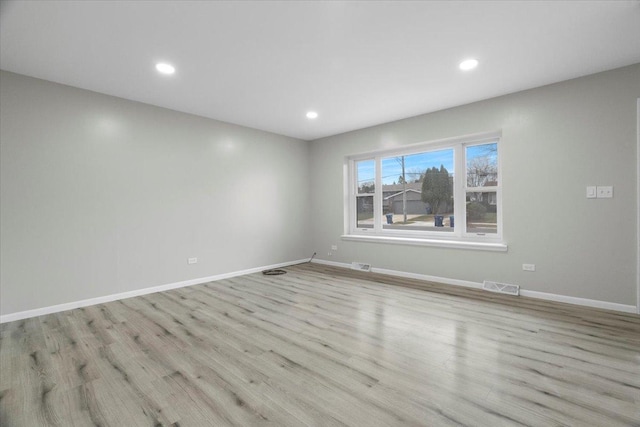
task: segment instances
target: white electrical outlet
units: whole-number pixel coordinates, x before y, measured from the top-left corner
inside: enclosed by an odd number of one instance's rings
[[[332,245],[331,248],[332,251],[337,251],[338,249],[337,245]]]
[[[597,189],[597,198],[612,198],[613,196],[613,186],[598,186]]]
[[[196,264],[198,262],[198,258],[188,258],[188,264]]]
[[[532,272],[535,271],[535,264],[522,264],[522,268],[524,271],[528,271]]]

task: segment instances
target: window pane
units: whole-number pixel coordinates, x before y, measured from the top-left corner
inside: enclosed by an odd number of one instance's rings
[[[498,174],[498,161],[497,142],[488,144],[469,146],[466,147],[466,161],[467,187],[476,187],[497,186]]]
[[[373,196],[357,196],[356,199],[356,211],[357,215],[356,222],[356,228],[373,228],[374,222]]]
[[[375,190],[375,164],[374,160],[365,160],[356,162],[356,178],[357,190],[358,194],[373,194]]]
[[[392,229],[452,232],[455,221],[453,217],[453,197],[454,153],[453,149],[446,149],[402,156],[389,157],[381,159],[383,192],[383,229]]]
[[[466,207],[467,229],[467,233],[493,234],[497,233],[497,196],[496,192],[467,192],[466,196]]]

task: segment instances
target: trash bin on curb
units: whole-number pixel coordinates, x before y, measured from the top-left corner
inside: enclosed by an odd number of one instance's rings
[[[443,227],[443,218],[445,218],[441,215],[435,215],[434,218],[435,227]]]
[[[390,214],[386,214],[387,225],[388,224],[393,224],[393,215],[391,212]]]
[[[450,217],[450,227],[453,228],[454,228],[454,216],[450,216],[449,219]]]

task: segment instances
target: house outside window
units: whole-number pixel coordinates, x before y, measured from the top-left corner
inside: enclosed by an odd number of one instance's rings
[[[348,170],[348,204],[345,208],[348,223],[347,236],[365,236],[416,241],[502,242],[502,177],[500,171],[500,134],[494,133],[417,144],[396,149],[351,156],[346,159]]]

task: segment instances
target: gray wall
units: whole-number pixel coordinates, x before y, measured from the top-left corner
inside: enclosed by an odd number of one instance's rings
[[[489,279],[518,284],[529,290],[635,305],[636,243],[636,98],[640,97],[640,64],[544,87],[316,141],[310,143],[0,71],[0,234],[0,313],[6,314],[304,258],[316,250],[320,259],[340,262],[365,261],[382,268],[478,282]],[[493,130],[503,131],[504,233],[510,251],[501,253],[343,241],[343,168],[345,155],[436,139]],[[586,200],[586,185],[614,185],[615,197],[609,200]],[[521,272],[521,263],[536,263],[536,273]],[[187,257],[199,257],[198,265],[186,265]],[[333,243],[340,249],[327,256]]]
[[[0,72],[1,243],[1,314],[6,314],[299,259],[310,256],[308,183],[309,149],[306,142],[9,73]],[[188,257],[198,257],[198,264],[187,265]]]
[[[368,261],[375,267],[476,282],[488,279],[521,285],[524,289],[636,306],[636,227],[638,190],[636,176],[636,100],[640,95],[640,63],[632,66],[425,115],[314,141],[311,146],[312,169],[311,174],[313,245],[320,259],[337,262]],[[504,237],[509,246],[507,253],[343,241],[339,238],[344,231],[343,186],[344,156],[407,144],[502,129]],[[585,199],[586,185],[614,185],[614,199]],[[537,272],[522,272],[521,263],[536,263]],[[328,256],[331,244],[338,244],[338,251]]]

